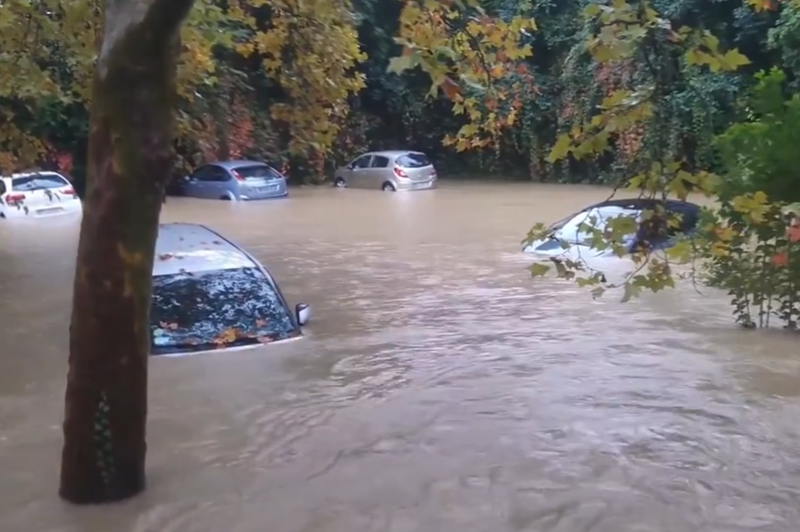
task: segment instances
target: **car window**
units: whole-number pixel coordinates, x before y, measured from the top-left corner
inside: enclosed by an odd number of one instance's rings
[[[45,190],[65,187],[69,185],[68,181],[59,175],[55,174],[37,174],[29,176],[12,178],[12,191],[21,192],[39,190]]]
[[[608,220],[622,216],[628,216],[638,220],[641,214],[641,210],[620,207],[616,206],[601,206],[584,211],[570,218],[559,228],[555,231],[554,235],[556,238],[565,242],[576,244],[587,244],[593,235],[592,231],[586,231],[581,229],[581,225],[585,224],[593,228],[603,231],[607,228]],[[629,237],[634,237],[632,233]]]
[[[216,166],[212,166],[210,173],[205,180],[207,181],[220,182],[228,181],[231,177],[225,169]]]
[[[151,313],[152,354],[220,348],[266,342],[298,336],[300,332],[278,291],[257,267],[217,270],[192,274],[182,273],[154,277]]]
[[[254,165],[250,166],[237,167],[234,171],[245,180],[249,180],[277,179],[282,177],[281,174],[274,169],[267,165]]]
[[[208,165],[200,168],[196,169],[192,175],[192,178],[201,181],[215,181],[216,170],[221,170],[214,166]]]
[[[360,157],[353,162],[352,165],[353,168],[368,168],[372,157],[371,155],[365,155]]]
[[[376,168],[387,168],[390,162],[389,158],[384,156],[377,155],[372,158],[371,167]]]
[[[432,164],[426,155],[419,153],[408,153],[397,158],[396,163],[400,166],[404,168],[412,169],[426,167]]]

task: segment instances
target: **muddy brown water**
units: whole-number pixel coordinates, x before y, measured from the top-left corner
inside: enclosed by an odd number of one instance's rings
[[[548,279],[528,280],[518,242],[533,221],[552,221],[606,195],[604,190],[588,187],[465,184],[422,193],[397,194],[352,190],[298,190],[286,201],[239,204],[169,199],[163,219],[205,222],[251,250],[277,275],[290,302],[311,303],[315,315],[305,340],[255,351],[151,360],[148,491],[128,503],[96,508],[72,508],[56,498],[71,282],[77,233],[75,226],[59,221],[0,227],[0,311],[4,333],[0,367],[0,532],[487,532],[520,531],[597,532],[798,531],[800,515],[800,342],[782,332],[743,332],[732,327],[726,298],[709,291],[701,296],[688,287],[623,305],[613,296],[597,302],[572,285]]]

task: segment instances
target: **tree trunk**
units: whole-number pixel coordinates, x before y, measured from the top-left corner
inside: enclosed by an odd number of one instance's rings
[[[154,249],[165,183],[172,169],[176,62],[179,49],[179,29],[194,0],[106,0],[103,44],[99,54],[91,107],[87,190],[78,251],[70,337],[69,369],[65,400],[64,440],[59,496],[76,504],[111,502],[134,496],[145,488],[147,389],[147,370],[149,351],[149,310]]]

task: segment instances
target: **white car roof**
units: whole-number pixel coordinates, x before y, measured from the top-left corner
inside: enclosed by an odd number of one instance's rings
[[[188,223],[166,223],[159,226],[153,272],[153,276],[169,275],[181,273],[193,273],[224,269],[235,269],[259,266],[244,251],[214,231],[203,225]]]

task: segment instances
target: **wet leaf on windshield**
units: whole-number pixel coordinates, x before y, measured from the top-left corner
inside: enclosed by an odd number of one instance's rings
[[[218,240],[214,240],[212,243],[212,244],[217,245],[223,245],[223,242],[222,242]]]
[[[255,322],[256,326],[260,328],[266,326],[266,320],[262,319],[257,319]]]
[[[264,344],[272,343],[273,339],[267,336],[259,336],[258,339],[259,343]]]
[[[228,328],[220,333],[220,335],[213,342],[218,345],[223,345],[235,341],[239,335],[237,330],[234,328]]]
[[[170,330],[174,330],[178,329],[178,325],[179,324],[175,323],[162,322],[164,321],[158,323],[161,329]]]
[[[193,274],[185,269],[181,268],[179,271],[179,273],[183,275],[192,276]]]

